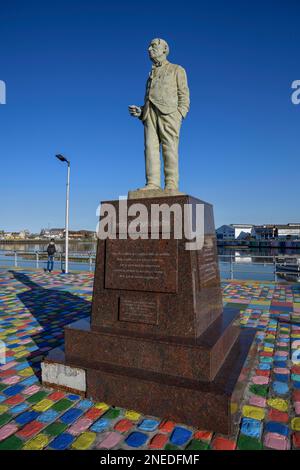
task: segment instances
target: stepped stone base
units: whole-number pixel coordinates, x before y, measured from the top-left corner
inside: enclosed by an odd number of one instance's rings
[[[187,195],[168,195],[161,193],[140,199],[149,220],[141,227],[141,236],[137,239],[131,239],[129,229],[132,218],[129,214],[126,221],[119,222],[119,216],[123,211],[118,201],[110,201],[116,215],[116,237],[98,241],[93,296],[91,323],[81,322],[65,327],[65,358],[59,362],[66,368],[54,367],[54,360],[50,358],[44,363],[53,364],[44,370],[44,379],[48,382],[57,369],[57,379],[52,380],[59,386],[65,380],[65,386],[76,389],[79,383],[87,396],[113,405],[136,410],[144,414],[167,418],[200,428],[229,434],[232,428],[231,410],[236,409],[241,388],[238,380],[255,331],[241,331],[238,322],[239,308],[223,308],[212,205]],[[174,211],[174,218],[167,224],[162,222],[154,223],[151,217],[153,206],[162,205]],[[196,249],[187,249],[188,233],[194,232],[195,225],[203,243],[196,245]],[[179,222],[184,229],[182,238],[174,236]],[[139,199],[128,199],[128,211]],[[194,218],[202,216],[200,227]],[[149,228],[156,236],[149,239]],[[86,381],[85,387],[81,385],[83,376]]]

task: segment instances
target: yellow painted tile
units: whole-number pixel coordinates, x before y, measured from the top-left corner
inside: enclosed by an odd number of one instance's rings
[[[27,367],[29,368],[24,369],[17,374],[23,377],[28,377],[34,374],[34,372],[32,368],[31,367]]]
[[[286,412],[288,409],[288,403],[286,400],[279,398],[271,398],[267,400],[267,404],[271,407],[280,411]]]
[[[0,414],[5,413],[8,409],[9,407],[5,405],[0,405]]]
[[[132,410],[127,410],[125,413],[125,417],[130,420],[135,421],[136,421],[140,418],[141,414]]]
[[[95,408],[100,409],[104,411],[108,410],[110,407],[110,406],[103,402],[98,402],[100,403],[96,403],[95,406],[94,404]]]
[[[96,436],[96,433],[90,432],[83,432],[72,444],[72,448],[76,449],[77,450],[87,450],[92,445],[95,440]]]
[[[300,417],[294,417],[291,421],[291,426],[294,431],[300,431]]]
[[[248,405],[244,405],[246,406],[243,406],[242,411],[243,416],[246,417],[255,419],[259,420],[263,420],[265,416],[265,410],[262,408]]]
[[[29,354],[27,350],[23,351],[22,351],[15,354],[15,358],[20,358],[28,355]]]
[[[54,403],[52,400],[45,398],[32,407],[33,410],[38,411],[45,411],[51,407]]]
[[[24,450],[40,450],[44,448],[48,443],[49,441],[49,437],[43,434],[40,434],[38,435],[26,443],[23,447]]]

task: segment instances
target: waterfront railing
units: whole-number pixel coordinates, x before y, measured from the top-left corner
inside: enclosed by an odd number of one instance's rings
[[[258,255],[250,253],[236,254],[219,254],[218,256],[220,271],[222,279],[235,280],[243,279],[250,280],[262,280],[277,281],[282,280],[288,276],[286,269],[282,270],[279,268],[286,263],[290,262],[292,258],[297,258],[297,255]],[[16,250],[6,251],[0,251],[0,268],[15,268],[46,269],[48,257],[47,253],[42,251],[26,251]],[[95,268],[96,252],[92,251],[74,252],[69,253],[69,267],[71,271],[88,271],[93,272]],[[65,255],[62,251],[55,254],[54,263],[54,271],[64,271]],[[297,281],[297,274],[294,274],[295,277]]]

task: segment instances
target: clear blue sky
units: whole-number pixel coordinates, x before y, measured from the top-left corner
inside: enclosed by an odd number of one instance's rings
[[[116,199],[144,183],[143,131],[142,124],[128,115],[127,105],[142,103],[146,78],[151,66],[146,51],[149,41],[154,37],[164,37],[170,44],[170,61],[181,64],[187,71],[191,93],[191,110],[182,127],[180,150],[181,190],[214,204],[216,226],[226,223],[280,223],[300,221],[300,107],[291,103],[291,82],[300,78],[300,4],[298,0],[265,0],[173,1],[80,0],[8,1],[0,0],[0,79],[7,83],[7,105],[0,105],[0,229],[15,230],[26,228],[38,232],[42,226],[64,226],[65,167],[54,158],[55,153],[65,153],[72,161],[71,188],[71,227],[94,229],[96,225],[96,208],[100,200]]]

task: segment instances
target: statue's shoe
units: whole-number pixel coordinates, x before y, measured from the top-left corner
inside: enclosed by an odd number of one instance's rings
[[[165,191],[170,191],[168,190],[174,191],[178,191],[178,187],[167,185],[165,187]]]

